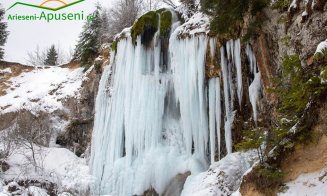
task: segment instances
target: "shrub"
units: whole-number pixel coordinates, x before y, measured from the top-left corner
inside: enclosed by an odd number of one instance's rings
[[[222,37],[228,39],[239,36],[241,28],[243,22],[243,18],[247,13],[255,17],[268,5],[269,1],[267,0],[203,0],[202,5],[203,11],[208,14],[213,16],[213,19],[211,21],[211,29],[212,33],[216,33]],[[252,20],[255,21],[256,19]]]

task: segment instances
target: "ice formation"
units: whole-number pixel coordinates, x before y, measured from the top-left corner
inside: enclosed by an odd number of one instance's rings
[[[221,61],[222,71],[221,78],[211,78],[206,84],[205,73],[205,61],[207,49],[209,46],[211,55],[215,56],[215,41],[204,34],[194,35],[179,40],[178,36],[183,30],[183,26],[176,27],[175,22],[172,29],[177,29],[170,35],[167,59],[162,55],[161,39],[158,31],[154,36],[151,45],[146,47],[141,44],[141,37],[136,38],[138,44],[134,45],[129,34],[118,42],[117,51],[111,65],[106,68],[102,76],[96,101],[96,110],[94,130],[92,140],[92,148],[90,164],[91,172],[97,179],[97,188],[93,191],[97,194],[123,195],[140,195],[151,188],[155,190],[158,194],[162,194],[172,178],[178,174],[182,174],[190,171],[192,175],[205,171],[211,163],[217,161],[215,154],[221,159],[221,133],[222,119],[224,115],[225,144],[228,153],[232,153],[232,134],[234,89],[235,87],[240,105],[242,100],[242,85],[240,40],[232,40],[221,48]],[[225,111],[222,104],[221,96],[224,98]],[[223,92],[220,91],[223,84]]]
[[[261,77],[260,73],[257,69],[257,62],[254,54],[249,44],[246,47],[246,54],[248,58],[250,66],[250,71],[253,76],[253,79],[250,84],[249,89],[249,96],[252,107],[253,113],[253,118],[256,124],[257,122],[257,103],[259,99],[261,90]]]
[[[227,153],[232,153],[232,135],[231,131],[234,118],[234,110],[233,112],[234,106],[233,104],[234,100],[234,86],[232,70],[234,64],[236,71],[236,78],[237,94],[240,106],[241,105],[243,88],[242,87],[242,77],[241,62],[240,43],[240,39],[236,40],[231,40],[227,42],[225,48],[224,46],[220,48],[221,60],[221,66],[223,79],[224,93],[225,115],[225,121],[224,125],[225,133],[225,141],[226,145]]]

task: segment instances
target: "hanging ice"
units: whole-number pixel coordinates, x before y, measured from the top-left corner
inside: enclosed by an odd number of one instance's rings
[[[225,115],[224,129],[225,131],[225,140],[227,152],[230,153],[232,152],[232,137],[231,128],[233,121],[234,116],[233,111],[233,96],[232,91],[233,93],[232,87],[231,72],[231,68],[230,63],[229,65],[225,56],[225,52],[224,47],[221,47],[220,51],[221,55],[221,63],[223,80],[224,92]],[[229,50],[228,45],[226,45],[227,49],[227,51]]]
[[[98,182],[97,192],[102,194],[123,195],[143,194],[145,190],[152,188],[160,194],[175,175],[189,171],[196,173],[204,170],[208,167],[207,159],[209,135],[208,128],[207,101],[204,66],[207,44],[207,39],[205,35],[182,40],[178,40],[175,36],[171,36],[169,49],[170,53],[170,62],[166,71],[162,70],[160,51],[160,39],[155,35],[152,48],[145,48],[142,44],[133,45],[130,36],[118,42],[117,54],[113,63],[112,88],[111,98],[103,89],[108,79],[108,73],[103,75],[97,100],[95,124],[92,145],[91,169]],[[140,43],[140,36],[137,41]]]
[[[220,90],[220,83],[219,78],[213,78],[209,80],[209,85],[208,83],[209,88],[208,92],[209,96],[209,122],[210,142],[210,150],[211,154],[210,155],[212,164],[215,161],[216,147],[217,146],[218,155],[218,160],[220,160],[220,155],[221,149],[220,151],[221,141],[220,129],[221,123],[221,119]],[[217,145],[216,144],[216,137],[217,139]]]
[[[93,194],[105,194],[127,196],[143,194],[146,190],[153,188],[157,193],[162,194],[171,179],[180,174],[191,170],[192,174],[203,171],[208,168],[208,160],[215,161],[216,151],[221,159],[221,133],[220,128],[222,124],[221,94],[224,98],[225,114],[224,125],[225,141],[227,152],[232,153],[232,126],[234,118],[234,88],[236,89],[239,105],[242,100],[242,76],[240,52],[240,40],[230,41],[220,49],[221,55],[221,77],[215,78],[209,79],[207,88],[205,80],[205,60],[208,42],[210,49],[210,56],[216,56],[215,39],[210,39],[205,35],[193,35],[184,39],[177,39],[177,31],[179,27],[174,23],[171,28],[176,30],[170,37],[167,57],[164,58],[158,31],[148,46],[142,46],[140,35],[136,40],[138,44],[134,45],[129,34],[125,31],[125,37],[118,42],[117,53],[112,60],[111,68],[106,68],[100,82],[99,91],[96,102],[96,111],[94,129],[92,140],[92,154],[90,162],[91,172],[97,179],[97,185]],[[221,78],[223,82],[223,92],[221,92],[220,85]],[[236,72],[236,77],[232,74]]]
[[[259,99],[261,88],[261,78],[260,73],[257,69],[257,62],[252,50],[249,44],[247,44],[246,49],[246,54],[248,58],[250,66],[251,75],[253,75],[253,79],[249,87],[249,96],[252,107],[253,113],[253,118],[256,124],[257,122],[257,102]]]
[[[217,139],[218,145],[217,143],[218,149],[218,160],[222,159],[221,158],[221,134],[220,130],[221,124],[221,113],[222,115],[221,107],[221,96],[220,81],[218,77],[217,82],[216,89],[215,87],[216,93],[216,125],[217,135]]]

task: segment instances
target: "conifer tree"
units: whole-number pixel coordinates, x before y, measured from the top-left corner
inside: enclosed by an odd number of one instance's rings
[[[2,59],[4,54],[4,50],[3,50],[2,46],[6,43],[7,37],[9,33],[6,29],[7,29],[7,24],[4,22],[3,21],[5,12],[3,8],[2,10],[0,7],[0,60]],[[0,5],[1,7],[1,3]]]
[[[56,50],[54,45],[52,45],[48,51],[47,54],[47,56],[44,62],[45,65],[53,65],[51,66],[57,65],[58,55],[57,51]]]
[[[73,61],[79,60],[82,66],[86,67],[91,65],[92,62],[94,58],[96,58],[99,54],[100,45],[99,41],[100,39],[101,23],[101,19],[100,15],[101,9],[100,5],[97,5],[95,10],[92,15],[93,15],[92,20],[89,20],[84,24],[83,29],[79,37],[79,40],[76,46],[75,51],[73,57]]]

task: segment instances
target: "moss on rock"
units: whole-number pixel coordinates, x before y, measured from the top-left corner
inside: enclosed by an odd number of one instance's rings
[[[158,27],[160,32],[160,36],[167,37],[168,37],[171,29],[172,19],[172,15],[170,11],[170,10],[164,8],[156,11],[152,11],[148,12],[139,18],[134,24],[131,30],[131,35],[133,43],[136,44],[136,39],[138,35],[141,35],[141,42],[146,45],[150,42],[152,41],[154,34],[158,31]],[[160,24],[159,21],[159,17],[160,19]]]
[[[168,37],[171,29],[172,19],[172,15],[170,11],[166,9],[163,11],[161,11],[160,16],[160,36],[167,37]],[[158,9],[157,13],[159,11]]]
[[[117,44],[118,44],[117,40],[114,40],[111,44],[111,50],[113,51],[117,51]]]
[[[149,12],[148,12],[139,18],[134,24],[131,30],[131,35],[133,43],[136,43],[136,39],[138,35],[142,35],[143,39],[149,40],[148,39],[152,40],[153,37],[158,28],[158,16],[157,12],[151,11]]]

